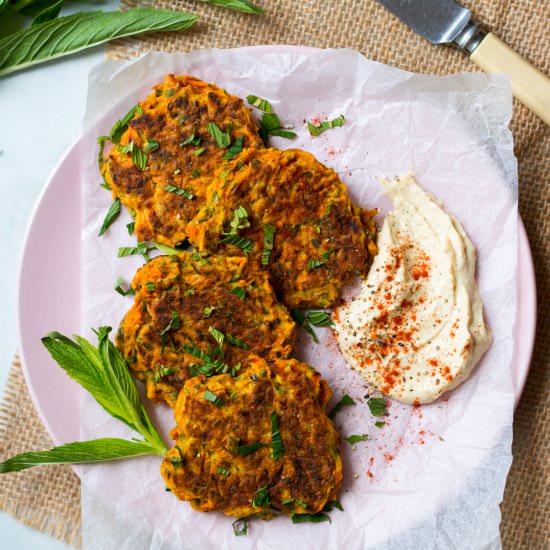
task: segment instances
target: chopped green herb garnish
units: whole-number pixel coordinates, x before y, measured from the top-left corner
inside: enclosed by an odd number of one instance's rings
[[[154,291],[156,289],[156,285],[155,282],[147,282],[146,281],[145,286],[149,291]]]
[[[197,157],[203,154],[206,150],[206,148],[202,147],[204,148],[200,148],[194,151],[194,155]]]
[[[318,327],[326,327],[331,326],[334,324],[331,318],[330,313],[325,311],[319,310],[312,310],[307,313],[307,319],[313,326]]]
[[[261,262],[263,266],[267,266],[269,263],[270,255],[273,248],[274,240],[274,236],[277,229],[272,225],[268,224],[264,224],[264,247],[262,253]]]
[[[195,178],[199,176],[201,172],[199,168],[195,168],[191,173],[191,177]]]
[[[163,330],[162,329],[161,336],[162,336],[172,330],[177,330],[179,329],[181,325],[181,321],[179,315],[177,311],[173,310],[171,313],[171,318],[169,322]]]
[[[210,317],[215,310],[215,308],[213,307],[205,307],[203,311],[204,315],[206,318]]]
[[[134,118],[135,114],[143,115],[143,110],[140,105],[135,105],[124,117],[116,122],[112,128],[110,133],[110,137],[111,141],[115,144],[119,144],[121,138],[123,134],[126,130],[130,121]]]
[[[232,525],[235,536],[243,536],[247,535],[249,519],[245,518],[241,518],[236,520],[232,523]]]
[[[241,301],[245,301],[244,300],[246,296],[246,291],[244,288],[240,287],[234,287],[234,288],[230,290],[230,292],[240,298]]]
[[[126,225],[127,231],[129,236],[132,236],[135,230],[135,222],[131,222]]]
[[[105,217],[101,227],[99,231],[98,236],[102,236],[112,224],[116,220],[120,214],[121,210],[121,203],[119,198],[116,198],[112,203]]]
[[[169,192],[174,193],[187,199],[193,199],[194,195],[185,189],[176,187],[170,184],[165,185],[165,190]]]
[[[182,251],[181,250],[169,246],[162,243],[159,243],[153,240],[152,244],[160,251],[167,255],[174,255],[178,254]]]
[[[274,113],[264,112],[261,118],[259,133],[266,147],[269,135],[275,135],[291,139],[296,137],[295,133],[287,130],[282,127],[279,117]]]
[[[248,95],[246,98],[247,102],[254,107],[255,107],[262,111],[267,113],[271,113],[272,107],[270,103],[266,100],[257,96],[253,95]]]
[[[184,295],[187,296],[195,295],[196,294],[196,290],[191,288],[184,291]]]
[[[368,400],[367,403],[370,411],[373,416],[383,416],[387,415],[386,408],[386,402],[384,398],[380,397],[373,397]]]
[[[341,399],[332,409],[327,416],[332,419],[333,419],[338,412],[347,406],[353,406],[357,404],[349,395],[345,394]]]
[[[231,139],[229,131],[224,132],[217,126],[215,122],[209,122],[207,125],[207,130],[214,138],[218,146],[222,149],[226,148],[230,145]]]
[[[122,257],[134,255],[142,255],[146,261],[150,261],[149,260],[148,252],[149,253],[151,249],[147,245],[147,243],[141,242],[135,247],[120,247],[118,250],[117,257]]]
[[[252,506],[255,508],[269,508],[271,505],[269,494],[267,487],[268,486],[264,486],[256,491],[254,496],[252,500]]]
[[[180,147],[191,144],[196,146],[200,145],[201,140],[200,136],[196,136],[195,131],[193,131],[193,133],[185,140],[180,143]]]
[[[163,365],[159,365],[157,369],[155,370],[154,375],[154,382],[158,383],[161,379],[167,376],[176,372],[176,369],[172,367],[168,368],[164,367]]]
[[[327,264],[327,260],[325,259],[320,260],[316,259],[311,259],[313,260],[309,260],[306,267],[308,271],[310,271],[325,265]]]
[[[211,336],[215,339],[218,344],[220,348],[222,347],[225,339],[225,335],[214,327],[210,326],[208,330]]]
[[[254,248],[254,243],[250,239],[233,234],[234,235],[228,235],[219,241],[219,244],[228,244],[236,246],[242,249],[247,256]]]
[[[158,149],[160,146],[159,142],[155,140],[148,138],[146,138],[146,144],[143,150],[144,150],[145,153],[149,153],[154,151]]]
[[[284,499],[282,502],[286,507],[290,507],[293,503],[299,504],[298,505],[303,508],[307,508],[307,503],[300,499],[291,497],[293,498]]]
[[[195,347],[187,345],[184,345],[184,350],[191,355],[204,361],[211,362],[211,358],[209,355]]]
[[[207,389],[202,397],[206,400],[211,402],[219,408],[223,405],[223,401],[219,396]]]
[[[273,411],[271,415],[271,425],[272,447],[272,455],[275,460],[281,458],[284,454],[284,448],[281,435],[279,428],[279,419],[276,411]]]
[[[249,444],[240,445],[236,446],[233,451],[233,454],[237,453],[242,456],[246,456],[253,453],[259,449],[263,447],[269,447],[270,445],[263,443],[253,443]]]
[[[360,435],[353,434],[344,438],[348,443],[353,444],[363,441],[366,441],[368,438],[368,434],[364,434]]]
[[[226,477],[228,477],[231,473],[231,471],[227,469],[219,467],[216,472]]]
[[[147,154],[140,149],[136,145],[132,149],[132,160],[135,166],[141,170],[146,170],[148,158]]]
[[[250,222],[248,218],[248,213],[245,207],[240,204],[235,210],[233,214],[233,218],[230,224],[230,228],[229,232],[223,234],[230,235],[236,235],[239,229],[242,229],[250,227]]]
[[[237,347],[244,349],[249,349],[249,345],[244,342],[237,338],[236,338],[229,334],[225,334],[225,339],[231,344]]]
[[[104,153],[105,143],[110,140],[110,136],[99,136],[97,140],[98,146],[99,144],[98,160],[101,166],[104,160]]]
[[[377,428],[381,428],[385,426],[385,421],[377,421],[376,423],[375,421],[375,425]]]
[[[228,160],[232,159],[242,151],[243,147],[244,136],[239,136],[224,155],[223,154],[222,160]]]
[[[291,315],[295,322],[299,324],[306,332],[310,334],[312,338],[315,343],[319,343],[319,341],[316,334],[303,311],[298,309],[291,309],[290,311]]]
[[[175,90],[172,88],[170,88],[165,91],[164,95],[169,98],[171,97],[175,94]]]
[[[332,500],[334,501],[328,501],[324,506],[322,511],[327,512],[332,511],[334,507],[335,508],[339,509],[340,511],[344,511],[342,504],[337,500]]]
[[[123,296],[133,295],[136,293],[135,292],[132,287],[127,284],[123,277],[118,277],[116,281],[115,286],[114,288],[116,292]]]
[[[331,521],[329,516],[321,512],[314,514],[291,514],[292,523],[296,524],[308,522],[317,523],[328,521]]]
[[[323,121],[317,126],[312,123],[308,121],[307,124],[309,132],[313,136],[317,136],[329,129],[334,127],[343,126],[345,122],[345,119],[343,115],[340,116],[330,121]]]

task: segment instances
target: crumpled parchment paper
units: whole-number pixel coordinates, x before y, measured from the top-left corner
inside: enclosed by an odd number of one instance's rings
[[[268,99],[284,124],[293,124],[298,139],[272,138],[272,146],[301,148],[314,153],[320,161],[334,168],[348,187],[353,200],[365,207],[379,207],[381,220],[390,207],[377,182],[412,169],[421,185],[437,197],[462,223],[478,250],[478,279],[486,315],[494,335],[494,344],[465,384],[433,404],[415,408],[392,402],[384,428],[378,428],[365,403],[370,392],[359,376],[346,367],[330,329],[317,329],[321,342],[315,345],[306,333],[300,333],[298,356],[314,365],[331,384],[336,402],[346,392],[356,400],[358,406],[345,408],[334,421],[342,435],[369,433],[369,440],[352,445],[342,441],[345,476],[340,498],[345,511],[332,511],[332,523],[292,525],[288,517],[252,521],[247,537],[234,537],[230,518],[217,513],[199,513],[164,490],[157,456],[82,467],[84,549],[119,550],[204,548],[318,549],[499,548],[499,507],[509,466],[514,399],[511,374],[516,304],[517,175],[508,123],[511,113],[511,91],[506,77],[463,73],[444,78],[411,74],[370,61],[354,51],[272,47],[229,50],[205,50],[179,55],[152,53],[132,62],[105,62],[91,72],[84,135],[87,150],[83,162],[84,207],[82,235],[83,303],[82,333],[91,338],[90,327],[109,325],[115,328],[133,301],[113,292],[118,275],[129,281],[142,262],[141,257],[116,258],[117,248],[134,244],[124,225],[130,221],[126,211],[103,238],[96,235],[112,197],[99,186],[96,139],[168,73],[193,74],[244,98],[251,93]],[[84,395],[81,414],[82,439],[107,436],[132,437],[128,429],[102,411],[89,395]],[[330,119],[344,113],[346,124],[312,139],[303,121]],[[165,406],[150,407],[154,420],[166,434],[173,425],[172,412]]]

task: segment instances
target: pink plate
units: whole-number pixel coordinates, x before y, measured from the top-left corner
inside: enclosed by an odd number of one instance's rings
[[[64,334],[80,333],[80,244],[81,210],[80,161],[82,140],[78,140],[55,169],[38,202],[27,231],[19,275],[19,332],[24,374],[39,415],[55,443],[60,444],[79,439],[79,387],[55,364],[39,340],[50,331],[56,330]],[[515,332],[515,344],[512,372],[516,402],[519,400],[528,372],[534,341],[536,322],[536,289],[531,252],[523,224],[520,220],[517,275],[518,305]]]

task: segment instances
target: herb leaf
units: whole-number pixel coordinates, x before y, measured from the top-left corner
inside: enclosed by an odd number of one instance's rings
[[[230,145],[231,139],[229,131],[224,132],[219,128],[215,122],[211,122],[207,123],[207,130],[215,140],[218,146],[222,149],[226,148]]]
[[[367,403],[370,411],[373,416],[383,416],[387,415],[386,408],[386,402],[384,398],[380,397],[373,397],[368,400]]]
[[[233,294],[235,295],[243,302],[246,296],[246,291],[244,288],[240,287],[235,287],[229,291]]]
[[[246,456],[253,453],[259,449],[263,447],[269,447],[269,445],[264,443],[252,443],[250,444],[239,445],[234,448],[233,453],[237,453],[242,456]]]
[[[284,448],[279,428],[279,419],[276,411],[273,411],[271,417],[271,424],[272,446],[272,454],[274,459],[276,460],[280,458],[284,455]]]
[[[146,138],[146,144],[143,150],[144,150],[145,153],[149,153],[154,151],[158,149],[160,146],[159,142],[155,140],[148,138]]]
[[[129,285],[128,285],[124,279],[124,278],[119,276],[116,281],[115,286],[115,288],[114,288],[116,292],[123,296],[134,295],[135,293],[134,289]],[[127,287],[126,289],[123,287]]]
[[[138,105],[135,105],[120,120],[116,121],[111,130],[110,135],[110,139],[113,143],[118,145],[122,136],[127,129],[129,123],[134,117],[136,112],[142,108]]]
[[[345,122],[345,119],[343,115],[340,116],[330,121],[325,121],[321,122],[318,126],[315,125],[309,121],[307,122],[308,130],[312,136],[317,136],[325,131],[334,127],[343,126]]]
[[[249,519],[247,518],[239,518],[232,523],[233,530],[235,536],[243,536],[247,535]]]
[[[319,523],[327,521],[331,523],[330,517],[326,514],[322,512],[319,512],[315,514],[296,514],[298,513],[291,514],[291,519],[293,524],[306,523],[304,522]]]
[[[254,248],[254,243],[250,239],[234,234],[228,235],[219,241],[219,244],[230,244],[242,249],[247,256]]]
[[[260,14],[264,12],[264,10],[256,6],[248,0],[199,0],[199,1],[222,7],[233,10],[245,13],[256,14]]]
[[[219,396],[207,389],[203,395],[203,398],[213,403],[215,406],[219,408],[223,405],[223,401],[220,396]]]
[[[269,494],[267,487],[268,486],[264,486],[256,491],[254,496],[252,500],[252,506],[255,508],[269,508],[271,505]]]
[[[157,448],[144,441],[131,441],[115,438],[102,438],[88,441],[68,443],[45,451],[22,453],[10,458],[4,462],[0,463],[0,473],[17,472],[35,466],[45,464],[67,464],[99,462],[149,454],[161,454]]]
[[[272,107],[270,103],[266,100],[257,96],[253,95],[248,95],[246,98],[247,102],[254,107],[255,107],[262,111],[267,113],[271,113]]]
[[[270,255],[273,248],[274,240],[274,236],[277,229],[272,225],[268,224],[264,224],[264,245],[261,258],[261,264],[266,267],[269,263]]]
[[[36,64],[81,50],[117,38],[153,31],[169,31],[186,29],[195,23],[197,16],[183,12],[157,9],[149,7],[137,7],[124,12],[115,11],[107,12],[97,11],[83,12],[61,17],[23,29],[0,39],[0,76]]]
[[[260,126],[259,133],[265,145],[267,146],[268,138],[270,135],[274,135],[291,139],[295,138],[297,136],[294,132],[284,129],[281,124],[279,117],[275,113],[269,112],[264,112],[260,120]]]
[[[341,399],[332,409],[327,416],[332,420],[338,412],[347,406],[353,406],[357,403],[346,393]]]
[[[105,217],[99,232],[97,236],[102,236],[112,224],[119,216],[121,211],[121,203],[119,198],[116,198],[112,203]]]
[[[312,310],[308,312],[307,317],[308,321],[314,326],[319,327],[324,327],[333,326],[334,324],[331,318],[330,313],[325,311],[319,310]]]
[[[162,243],[159,243],[155,241],[152,241],[152,244],[160,251],[167,255],[175,255],[181,253],[181,250],[169,246]]]
[[[165,185],[165,190],[169,192],[174,193],[187,199],[193,199],[194,195],[185,189],[176,187],[170,184]]]
[[[142,404],[134,381],[121,354],[108,337],[111,327],[102,327],[97,331],[98,341],[97,348],[85,339],[75,335],[73,341],[57,332],[53,332],[41,339],[44,345],[53,358],[65,372],[92,395],[107,413],[123,422],[142,435],[148,444],[159,454],[164,454],[167,450],[160,436],[153,426],[145,409]]]
[[[348,436],[344,438],[348,443],[353,444],[358,443],[356,442],[366,441],[368,438],[368,434],[364,434],[360,435],[353,434]]]
[[[320,267],[328,263],[326,259],[320,260],[316,259],[312,259],[307,262],[307,266],[306,267],[307,271],[310,271]]]
[[[291,309],[290,311],[291,315],[295,322],[302,326],[306,332],[310,334],[312,338],[315,343],[319,343],[319,340],[307,318],[307,316],[302,310],[296,309]]]
[[[222,156],[222,159],[227,160],[233,159],[237,155],[242,151],[244,138],[243,136],[239,136],[235,141],[229,148],[227,152]]]

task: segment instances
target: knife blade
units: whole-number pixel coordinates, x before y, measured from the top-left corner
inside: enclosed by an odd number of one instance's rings
[[[470,10],[461,6],[453,0],[377,0],[385,7],[416,32],[434,44],[452,44],[469,54],[471,59],[486,72],[505,73],[510,77],[513,94],[523,103],[550,126],[550,79],[504,43],[494,34],[485,30],[472,16]]]

